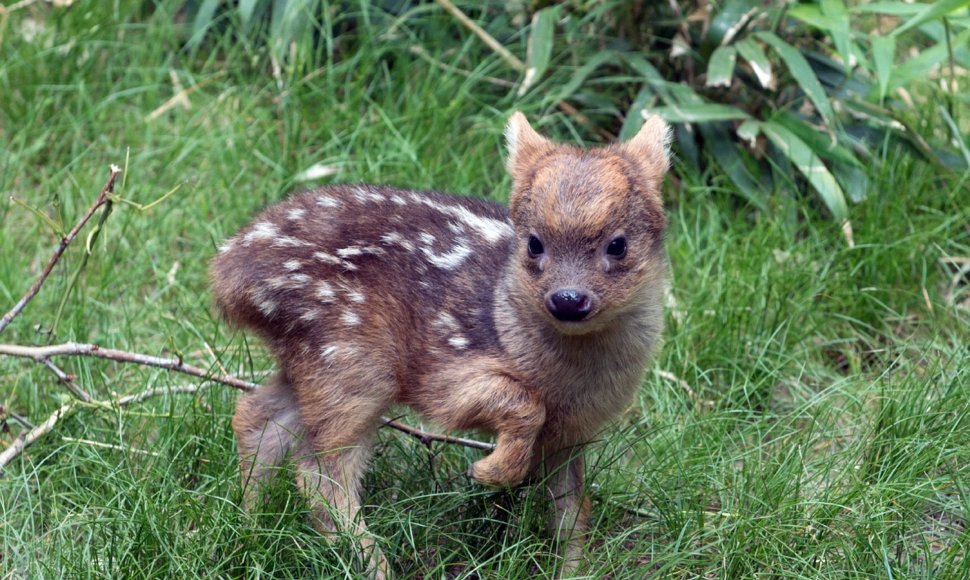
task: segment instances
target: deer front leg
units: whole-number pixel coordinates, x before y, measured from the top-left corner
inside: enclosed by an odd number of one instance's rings
[[[474,364],[470,364],[437,377],[434,383],[448,386],[424,393],[416,403],[419,409],[432,419],[451,429],[480,428],[497,434],[496,448],[490,455],[474,463],[467,472],[470,477],[482,484],[497,487],[513,487],[522,482],[533,466],[533,453],[537,437],[545,422],[546,412],[542,401],[516,380],[508,376]]]
[[[560,548],[564,561],[558,577],[573,577],[583,561],[584,546],[590,510],[590,502],[585,493],[583,451],[581,447],[572,447],[556,451],[544,457],[543,466],[547,489],[555,508],[551,511],[548,524],[550,532]]]

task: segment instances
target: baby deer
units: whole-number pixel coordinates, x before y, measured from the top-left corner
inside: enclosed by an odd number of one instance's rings
[[[666,264],[663,240],[666,222],[659,189],[668,165],[668,126],[653,116],[629,142],[588,150],[554,143],[535,132],[521,113],[514,113],[506,130],[513,187],[509,207],[469,198],[367,185],[334,185],[299,194],[269,208],[221,247],[210,268],[217,304],[230,321],[258,332],[279,362],[279,372],[268,384],[240,399],[232,424],[237,439],[246,506],[260,499],[259,485],[290,455],[296,463],[299,488],[309,497],[315,525],[325,534],[341,529],[367,536],[358,512],[361,480],[381,414],[394,404],[405,404],[447,429],[479,429],[496,434],[495,451],[472,465],[467,475],[488,486],[515,486],[530,474],[542,479],[555,503],[549,527],[564,549],[563,574],[573,573],[581,562],[590,503],[584,496],[583,446],[630,403],[661,333]],[[365,539],[378,579],[388,576],[387,563],[370,540]]]

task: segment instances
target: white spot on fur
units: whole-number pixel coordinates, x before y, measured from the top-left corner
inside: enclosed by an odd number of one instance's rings
[[[341,314],[340,319],[343,324],[347,326],[356,326],[360,324],[361,320],[359,316],[355,313],[349,310],[346,310]]]
[[[322,302],[332,302],[336,297],[336,293],[330,283],[326,281],[320,281],[316,287],[316,295]]]
[[[381,242],[386,245],[397,245],[410,252],[413,252],[416,248],[413,242],[404,238],[398,231],[393,231],[385,234],[381,237]]]
[[[443,311],[435,318],[434,325],[449,331],[454,331],[459,329],[459,323],[450,313]]]
[[[469,343],[468,339],[460,335],[456,335],[449,338],[448,341],[449,345],[459,350],[463,350],[467,347]]]
[[[322,207],[333,208],[339,207],[340,203],[337,199],[332,196],[324,194],[317,197],[316,200],[317,205]]]
[[[244,245],[248,245],[254,241],[260,240],[271,239],[278,235],[278,231],[275,225],[269,222],[260,222],[255,224],[251,230],[244,235],[243,240]]]
[[[508,222],[475,214],[463,206],[459,205],[447,205],[416,193],[411,193],[410,197],[415,202],[456,218],[461,222],[474,230],[482,236],[490,243],[494,243],[504,238],[510,238],[513,234],[512,227]]]
[[[338,249],[336,252],[337,255],[342,258],[354,257],[362,255],[363,253],[362,249],[358,246],[349,246],[349,247]]]
[[[436,241],[436,237],[428,232],[424,231],[419,233],[419,238],[420,242],[426,245],[432,245]]]
[[[283,266],[287,271],[294,271],[298,270],[302,267],[302,263],[296,259],[291,259],[284,263]]]
[[[271,317],[275,311],[277,307],[276,303],[274,301],[267,299],[262,299],[257,304],[257,308],[267,317]]]
[[[394,203],[400,206],[406,205],[407,201],[403,198],[400,196],[396,194],[392,194],[389,199]]]
[[[273,238],[272,247],[299,247],[307,246],[311,245],[307,242],[290,236],[281,235]]]
[[[338,349],[335,345],[329,345],[321,349],[321,355],[324,359],[328,360],[332,360],[333,357],[336,353]]]
[[[300,220],[305,216],[306,210],[302,208],[291,208],[287,213],[287,218],[295,221]]]
[[[300,273],[290,274],[290,280],[298,286],[304,285],[311,280],[310,276],[306,274]]]
[[[376,203],[385,201],[386,197],[382,194],[370,191],[363,187],[355,187],[352,191],[353,196],[362,203],[370,202],[374,202]]]
[[[460,266],[473,251],[468,247],[457,242],[451,251],[441,254],[436,254],[427,248],[422,248],[422,252],[427,260],[433,265],[439,268],[450,270]]]
[[[363,292],[357,290],[347,291],[347,297],[349,301],[356,303],[363,303],[366,298]]]
[[[313,253],[313,258],[317,260],[328,264],[339,265],[343,260],[337,257],[322,251],[318,251]]]
[[[309,322],[317,319],[321,312],[317,309],[309,309],[304,311],[300,317],[300,319]]]

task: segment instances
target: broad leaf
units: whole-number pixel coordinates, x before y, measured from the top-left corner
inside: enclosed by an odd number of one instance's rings
[[[831,127],[835,127],[835,116],[830,102],[821,84],[803,55],[797,49],[774,34],[769,32],[759,32],[756,36],[771,46],[779,55],[785,63],[794,79],[813,103],[826,123]]]
[[[888,36],[872,36],[871,40],[872,44],[873,60],[875,65],[879,89],[879,101],[882,102],[886,96],[892,72],[892,68],[895,52],[895,36],[890,35]]]
[[[707,73],[706,86],[713,87],[721,86],[726,87],[730,87],[736,60],[736,49],[732,46],[719,46],[713,53],[708,64]]]
[[[725,123],[706,123],[698,126],[712,157],[721,167],[737,188],[738,193],[758,209],[767,210],[768,206],[766,195],[760,184],[751,174],[746,167],[737,143],[733,140]]]
[[[651,112],[660,116],[669,122],[676,123],[702,123],[715,121],[736,120],[745,120],[751,118],[748,114],[741,110],[729,105],[703,103],[705,104],[668,104],[668,106],[655,108]]]
[[[819,194],[828,209],[839,223],[845,222],[848,215],[848,209],[843,191],[832,174],[822,162],[820,158],[807,144],[786,128],[779,123],[768,121],[761,124],[761,130],[776,148],[795,165]]]
[[[525,77],[518,92],[520,96],[525,94],[531,86],[541,78],[549,64],[553,45],[555,26],[559,11],[558,5],[537,11],[533,16],[531,31],[528,40]]]
[[[760,46],[751,38],[746,38],[735,44],[739,53],[749,64],[762,87],[769,89],[773,89],[775,85],[775,80],[772,71],[771,64],[767,56]]]
[[[949,53],[947,43],[943,41],[928,49],[923,50],[919,55],[908,60],[901,64],[894,67],[892,76],[889,83],[889,92],[897,88],[915,80],[924,79],[931,69],[946,59]],[[970,41],[970,30],[966,30],[952,38],[952,46],[963,46]]]
[[[845,6],[842,0],[822,0],[821,5],[822,11],[833,24],[828,30],[831,35],[837,51],[845,64],[846,72],[851,68],[853,57],[850,40],[849,16]]]
[[[918,13],[905,23],[893,31],[892,34],[897,36],[910,29],[930,20],[934,20],[947,15],[957,10],[970,6],[970,0],[940,0],[932,4],[927,5]]]

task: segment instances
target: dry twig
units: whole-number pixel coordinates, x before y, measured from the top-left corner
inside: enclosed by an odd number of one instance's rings
[[[94,203],[71,230],[62,238],[41,274],[30,288],[12,309],[5,314],[0,321],[0,334],[10,323],[26,306],[32,298],[36,295],[56,264],[70,244],[99,208],[108,203],[108,194],[112,192],[115,181],[121,170],[116,165],[111,165],[109,179]]]

